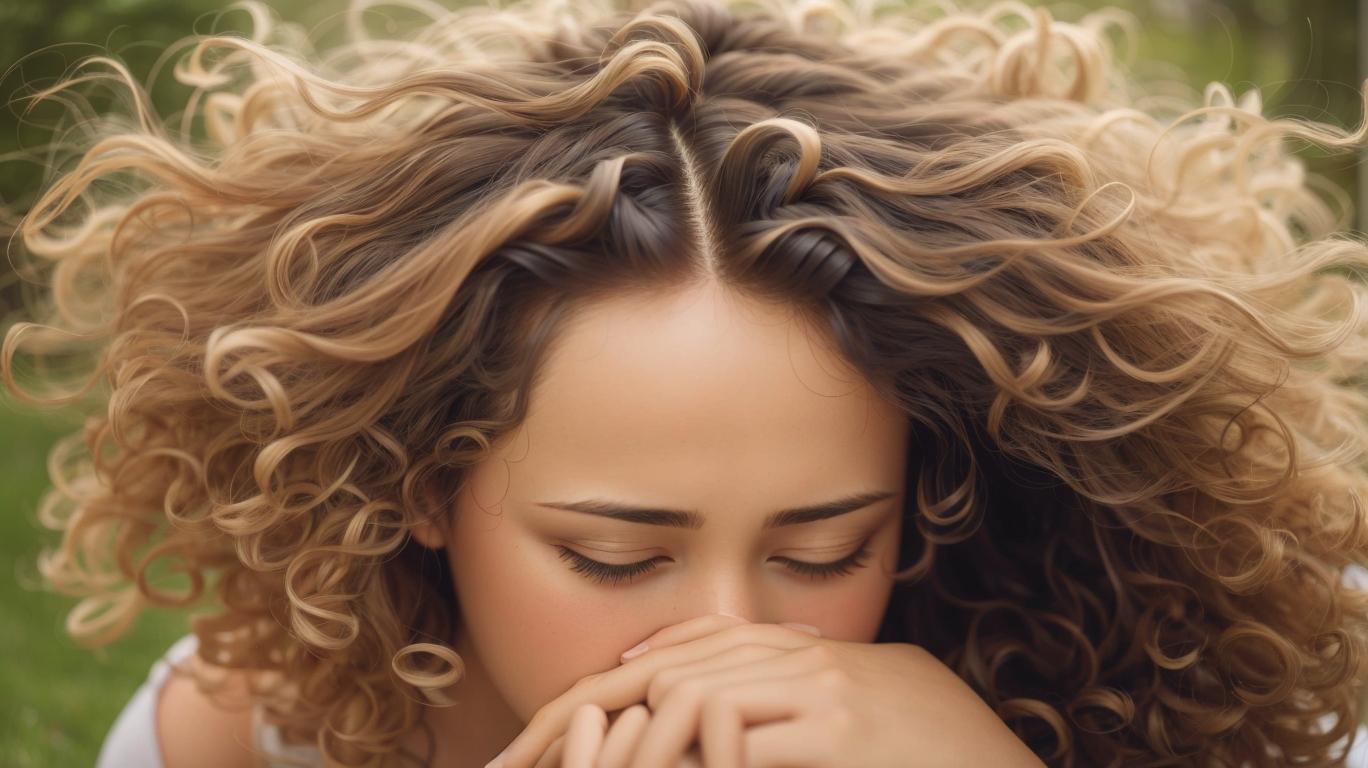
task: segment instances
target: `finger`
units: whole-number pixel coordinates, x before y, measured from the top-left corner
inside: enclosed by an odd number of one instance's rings
[[[538,710],[524,729],[506,748],[502,756],[502,768],[528,768],[557,735],[564,733],[574,709],[585,703],[595,703],[606,710],[616,710],[644,700],[650,682],[660,670],[717,654],[735,645],[752,644],[794,649],[824,642],[807,633],[773,624],[754,624],[747,622],[679,645],[654,649],[618,667],[582,678],[567,691]]]
[[[791,652],[784,649],[779,649],[768,646],[747,645],[731,648],[716,656],[683,664],[663,670],[654,676],[649,685],[645,702],[652,711],[658,710],[664,700],[680,681],[717,673],[729,672],[744,667],[750,667],[762,661]]]
[[[722,691],[704,707],[700,735],[704,764],[710,768],[789,768],[795,766],[836,766],[846,764],[847,750],[837,749],[841,735],[832,733],[827,703],[822,696],[812,694],[822,688],[812,672],[760,681]]]
[[[626,768],[641,736],[649,722],[650,715],[646,705],[636,704],[621,711],[606,735],[594,768]]]
[[[745,723],[742,716],[722,703],[726,699],[714,699],[704,705],[702,712],[698,740],[702,745],[702,752],[705,764],[710,768],[742,768],[745,764]]]
[[[564,743],[564,734],[556,738],[540,756],[535,763],[534,768],[557,768],[560,766]]]
[[[595,759],[600,750],[608,724],[607,715],[602,708],[595,704],[589,703],[578,708],[572,717],[570,726],[565,736],[562,764],[563,768],[594,768]]]
[[[677,684],[670,695],[653,712],[651,722],[634,755],[632,766],[638,768],[669,764],[683,754],[691,741],[701,736],[701,722],[705,708],[720,706],[730,717],[738,717],[726,707],[737,690],[746,689],[778,679],[788,680],[806,676],[825,665],[817,655],[798,652],[790,652],[769,661],[721,670],[686,679]],[[723,740],[714,747],[704,742],[704,757],[722,761],[716,765],[740,767],[736,754],[742,751],[739,739],[727,736],[726,725],[713,738]],[[808,689],[799,693],[811,694],[815,687],[809,680]],[[719,720],[711,724],[715,731]]]
[[[775,760],[770,751],[777,732],[790,740],[780,751],[784,758],[764,766],[817,765],[821,746],[814,737],[821,730],[805,722],[803,733],[795,733],[791,726],[812,712],[815,704],[806,681],[796,679],[806,674],[762,681],[729,689],[707,701],[702,709],[698,739],[701,743],[704,763],[709,768],[762,768],[755,758],[763,754],[766,760]],[[770,730],[758,738],[753,725]],[[782,726],[790,726],[782,731],[776,731]]]
[[[623,716],[619,720],[626,720],[623,727],[610,730],[595,768],[626,768],[636,744],[649,721],[650,716],[649,711],[644,705],[639,704],[617,712]],[[704,768],[703,757],[695,745],[676,765],[675,768]]]
[[[638,655],[645,650],[679,644],[711,634],[728,627],[748,622],[743,618],[725,614],[709,614],[672,625],[658,630],[637,646],[624,652],[620,659],[626,661],[628,652],[632,652]]]

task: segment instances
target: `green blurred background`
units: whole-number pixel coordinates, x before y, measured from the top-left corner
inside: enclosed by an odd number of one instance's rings
[[[148,611],[122,639],[94,653],[74,646],[64,632],[64,616],[74,601],[42,590],[35,566],[39,551],[57,540],[36,521],[37,502],[48,481],[44,458],[56,439],[77,429],[75,416],[58,411],[38,411],[14,402],[0,386],[0,651],[0,762],[17,768],[92,765],[105,733],[156,657],[188,628],[184,613]],[[1142,23],[1137,69],[1189,84],[1198,99],[1207,81],[1228,83],[1237,96],[1255,84],[1262,88],[1266,114],[1299,115],[1353,129],[1361,119],[1358,89],[1366,70],[1359,44],[1362,12],[1353,0],[1118,0],[1114,2],[1050,3],[1056,17],[1071,20],[1088,8],[1114,4],[1135,13]],[[10,0],[0,3],[0,91],[7,107],[0,116],[0,203],[11,212],[22,211],[45,181],[38,164],[14,160],[14,151],[47,142],[55,111],[38,110],[21,120],[18,96],[50,83],[79,58],[106,51],[126,61],[133,75],[146,82],[163,47],[190,33],[246,31],[248,19],[240,10],[219,16],[227,0]],[[271,5],[283,19],[300,22],[323,44],[341,38],[340,0],[325,3],[276,0]],[[1309,169],[1341,187],[1360,206],[1358,155],[1309,149],[1302,152]],[[0,331],[19,319],[22,297],[35,289],[16,277],[7,258],[0,266]],[[153,101],[164,116],[182,107],[189,89],[175,82],[164,65],[152,84]],[[368,13],[373,33],[384,34],[387,16],[400,17],[404,11],[381,6]],[[91,102],[99,109],[112,103],[94,94]]]

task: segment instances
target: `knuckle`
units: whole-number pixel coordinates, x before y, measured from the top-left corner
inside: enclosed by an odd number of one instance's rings
[[[606,713],[601,707],[594,703],[589,702],[580,704],[574,708],[573,717],[576,719],[584,719],[597,720],[601,718],[606,719]]]
[[[674,683],[673,676],[668,676],[663,672],[656,675],[648,685],[647,692],[647,701],[652,709],[658,708],[660,702],[670,691],[673,687]]]
[[[600,678],[599,674],[595,673],[576,680],[566,692],[563,698],[570,702],[582,702],[590,698],[597,685]]]
[[[657,685],[663,688],[669,688],[676,684],[684,675],[679,668],[667,668],[656,673],[653,677],[652,684]]]
[[[837,661],[838,657],[837,653],[829,646],[822,644],[818,644],[805,647],[797,651],[823,667],[833,667]]]
[[[845,707],[834,707],[827,715],[833,733],[840,737],[839,743],[845,743],[846,739],[851,733],[855,725],[855,719],[851,711]]]
[[[828,667],[816,673],[816,680],[821,687],[830,692],[839,692],[845,690],[851,681],[851,677],[845,670],[838,667]]]
[[[700,698],[705,692],[705,684],[698,678],[689,678],[680,681],[672,690],[674,695],[689,701],[694,701]]]
[[[574,713],[575,707],[572,700],[560,697],[545,704],[534,712],[527,725],[527,729],[547,729],[554,723],[559,722],[563,723]]]

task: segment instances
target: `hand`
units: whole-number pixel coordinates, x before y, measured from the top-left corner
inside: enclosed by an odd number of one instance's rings
[[[525,730],[505,749],[503,768],[532,768],[556,734],[562,733],[576,710],[588,702],[610,711],[645,700],[652,716],[627,768],[671,767],[697,739],[708,768],[768,768],[772,766],[902,768],[955,765],[1044,766],[966,682],[923,648],[903,643],[868,644],[823,639],[781,625],[748,623],[738,617],[704,616],[662,630],[646,640],[648,651],[612,670],[583,677],[564,694],[538,710]]]
[[[588,703],[580,706],[572,715],[568,731],[553,742],[536,764],[537,768],[626,768],[652,716],[644,704],[638,704],[609,714],[596,704]],[[692,749],[675,764],[675,768],[703,768],[701,756],[696,749]]]

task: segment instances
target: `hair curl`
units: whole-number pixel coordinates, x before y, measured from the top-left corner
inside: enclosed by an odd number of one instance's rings
[[[1363,506],[1368,407],[1359,366],[1368,356],[1360,276],[1368,256],[1280,142],[1290,136],[1342,150],[1364,144],[1365,131],[1263,116],[1259,92],[1209,84],[1201,104],[1157,96],[1119,66],[1105,28],[1135,21],[1113,8],[1067,23],[1016,1],[940,14],[859,4],[669,0],[627,10],[585,0],[447,9],[412,0],[432,21],[411,40],[370,38],[360,0],[347,13],[352,39],[322,55],[251,0],[252,34],[194,37],[174,76],[194,88],[175,134],[117,59],[91,57],[110,72],[69,78],[32,96],[48,100],[102,76],[126,87],[130,116],[88,114],[65,167],[19,220],[15,242],[51,269],[46,300],[5,335],[0,370],[15,396],[43,403],[97,402],[82,431],[54,447],[42,519],[65,534],[39,565],[54,587],[83,598],[70,613],[69,633],[90,645],[113,640],[145,606],[214,605],[192,622],[204,660],[253,673],[268,719],[345,765],[392,765],[396,744],[464,668],[446,642],[456,621],[445,561],[411,540],[428,482],[453,484],[521,419],[556,328],[596,296],[670,290],[705,279],[801,309],[914,424],[903,572],[879,639],[922,644],[957,671],[1049,765],[1328,765],[1342,761],[1358,722],[1368,640],[1368,594],[1343,580],[1346,567],[1368,563]],[[72,377],[38,367],[33,393],[17,385],[17,361],[67,358],[89,362]],[[161,565],[187,577],[174,591],[151,575]]]

